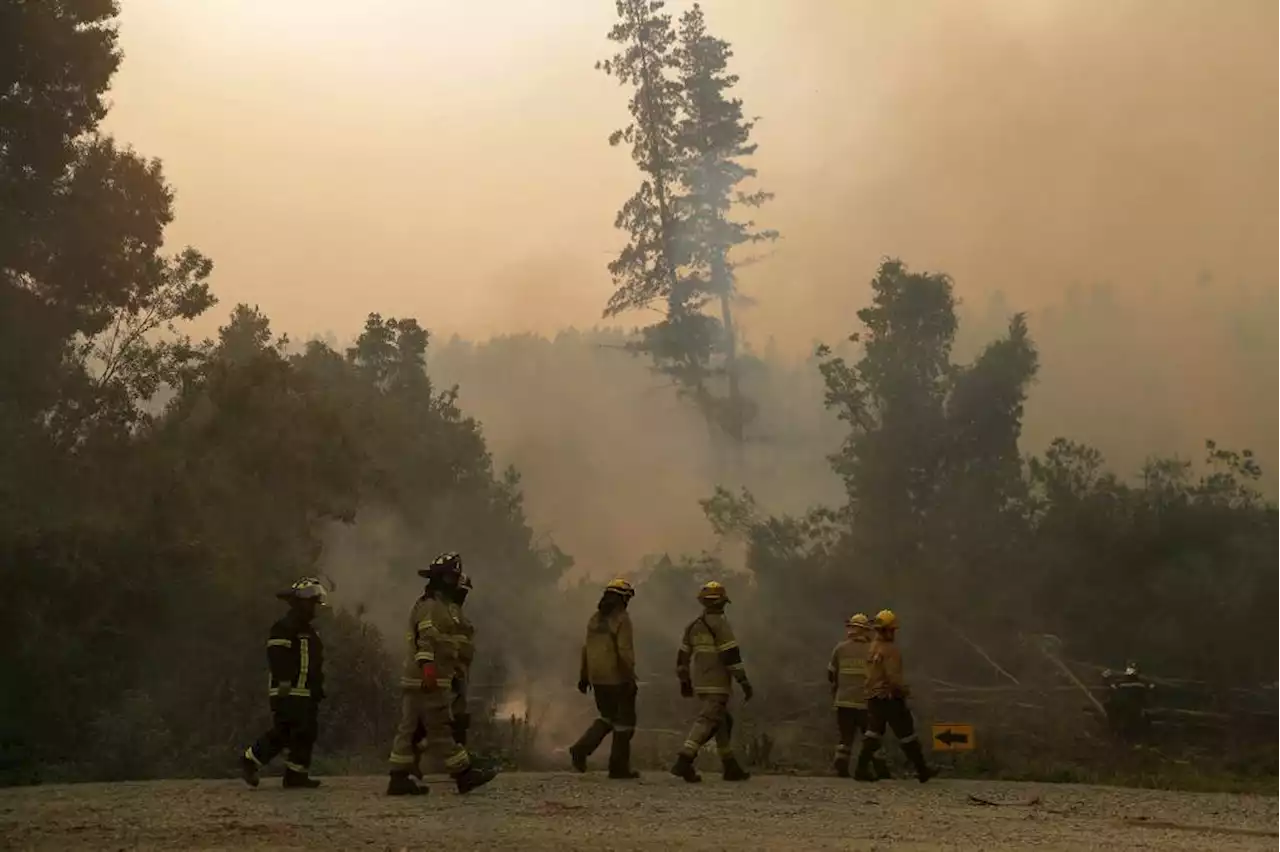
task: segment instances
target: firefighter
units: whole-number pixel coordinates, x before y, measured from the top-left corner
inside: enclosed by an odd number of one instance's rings
[[[895,641],[898,624],[895,613],[886,609],[876,614],[873,625],[876,634],[868,656],[866,681],[868,721],[853,778],[862,781],[874,781],[878,779],[872,772],[872,766],[886,729],[891,728],[898,739],[903,752],[914,766],[919,781],[924,784],[937,773],[926,763],[914,726],[914,720],[906,701],[910,692],[904,678],[901,653]]]
[[[639,778],[640,774],[631,769],[631,743],[635,733],[637,685],[632,625],[626,608],[636,592],[630,583],[622,579],[614,579],[605,588],[595,611],[589,619],[581,655],[578,689],[583,695],[592,690],[599,716],[569,750],[573,768],[579,772],[586,772],[588,758],[600,745],[606,736],[612,734],[608,771],[608,778],[626,780]]]
[[[866,674],[872,628],[866,614],[857,613],[846,621],[846,638],[834,648],[827,671],[836,717],[839,738],[834,764],[838,777],[846,778],[850,776],[850,763],[854,742],[860,733],[865,734],[867,726],[866,691]],[[887,765],[879,756],[873,756],[872,765],[878,777],[883,779],[891,777]]]
[[[694,766],[698,750],[714,736],[722,762],[722,777],[727,781],[745,781],[751,776],[739,764],[732,751],[733,718],[728,709],[732,684],[736,680],[742,692],[744,701],[750,701],[754,691],[746,673],[739,646],[724,611],[730,600],[722,583],[711,581],[702,586],[697,596],[704,612],[686,627],[677,660],[677,671],[683,697],[698,697],[700,705],[699,713],[670,773],[690,783],[702,781]]]
[[[311,755],[318,731],[318,704],[324,699],[323,644],[313,625],[318,607],[326,606],[327,591],[317,579],[308,577],[297,581],[290,588],[278,593],[277,597],[288,602],[289,612],[272,626],[266,643],[269,669],[269,698],[273,721],[270,729],[245,751],[240,760],[243,780],[251,787],[259,786],[259,770],[282,752],[286,753],[283,787],[294,789],[310,789],[320,786],[320,782],[309,777]]]
[[[453,738],[456,743],[465,747],[467,743],[467,733],[470,726],[470,715],[467,708],[468,682],[470,666],[474,656],[474,627],[464,613],[463,606],[473,586],[469,575],[463,574],[449,598],[452,605],[456,606],[459,623],[465,638],[458,643],[458,662],[452,685],[453,700],[451,705]],[[413,736],[415,762],[410,775],[420,780],[423,776],[420,763],[421,744],[426,734],[424,727],[420,721]]]
[[[458,643],[458,653],[457,668],[452,682],[453,701],[451,707],[454,741],[465,748],[471,719],[467,707],[469,675],[475,652],[474,638],[475,632],[474,626],[466,616],[463,607],[472,587],[472,582],[469,576],[463,574],[452,596],[452,603],[455,608],[461,637]]]
[[[1109,690],[1105,710],[1113,731],[1121,738],[1132,743],[1140,742],[1149,732],[1150,726],[1149,698],[1154,685],[1150,683],[1140,674],[1136,662],[1128,661],[1122,673],[1115,673],[1108,669],[1103,672],[1103,677]]]
[[[410,777],[417,760],[412,738],[419,724],[424,728],[427,752],[442,760],[447,772],[454,780],[459,793],[466,793],[492,780],[496,773],[492,770],[473,767],[467,749],[454,741],[452,723],[453,679],[458,667],[458,648],[464,638],[457,607],[450,602],[462,575],[462,560],[458,553],[443,553],[418,574],[427,579],[426,589],[412,608],[407,636],[408,652],[401,678],[401,713],[390,757],[390,776],[387,795],[418,795],[427,793]]]

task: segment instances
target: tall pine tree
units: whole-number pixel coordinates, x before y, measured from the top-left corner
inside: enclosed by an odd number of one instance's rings
[[[632,157],[645,176],[637,192],[625,203],[616,216],[614,226],[631,234],[631,240],[609,267],[617,287],[603,314],[608,318],[627,310],[649,307],[658,298],[677,299],[679,255],[675,190],[679,177],[680,154],[675,136],[680,108],[680,88],[665,73],[673,64],[672,50],[675,39],[670,15],[662,14],[663,0],[616,0],[619,22],[610,30],[609,39],[619,45],[618,53],[596,66],[623,84],[635,87],[629,105],[632,122],[609,136],[612,147],[625,141],[631,145]]]
[[[716,300],[720,309],[725,372],[728,380],[728,400],[719,407],[719,422],[737,445],[742,443],[753,412],[740,387],[737,358],[737,332],[731,307],[737,292],[734,266],[728,257],[733,248],[744,243],[776,240],[780,236],[775,230],[756,230],[754,221],[736,221],[730,217],[733,204],[757,208],[773,196],[766,192],[743,193],[737,186],[756,175],[756,170],[740,164],[740,159],[754,154],[757,146],[749,141],[754,122],[743,119],[742,101],[729,95],[739,78],[726,70],[733,53],[728,43],[709,34],[702,9],[697,3],[680,18],[678,45],[674,52],[679,82],[683,97],[684,115],[675,133],[678,145],[685,155],[682,159],[681,179],[686,213],[682,226],[688,249],[686,276],[692,301]]]
[[[645,176],[639,188],[617,213],[615,226],[631,235],[628,243],[609,266],[616,288],[603,314],[608,317],[633,309],[652,308],[660,299],[666,302],[663,320],[644,329],[633,349],[649,353],[658,371],[671,377],[682,394],[690,395],[705,412],[712,406],[707,380],[716,329],[710,328],[679,273],[689,250],[682,236],[679,192],[684,154],[677,137],[682,112],[682,90],[673,78],[675,35],[670,14],[663,13],[664,0],[615,0],[619,20],[608,35],[619,47],[617,54],[597,66],[622,84],[634,87],[629,106],[632,121],[610,136],[610,144],[630,143],[632,158]]]
[[[737,162],[756,148],[748,142],[753,123],[743,120],[741,101],[727,95],[738,79],[725,70],[732,53],[727,43],[708,35],[702,10],[697,6],[683,16],[678,37],[661,0],[616,0],[619,21],[608,35],[621,49],[600,68],[634,89],[629,106],[633,122],[610,137],[611,144],[630,142],[634,161],[645,176],[640,188],[619,212],[614,224],[632,238],[609,267],[617,287],[604,312],[606,317],[666,300],[664,319],[644,329],[635,349],[649,353],[659,371],[671,377],[682,394],[692,397],[714,430],[728,435],[740,447],[752,411],[740,388],[732,304],[737,291],[729,251],[745,242],[777,239],[777,232],[755,230],[754,223],[733,221],[729,213],[734,204],[757,206],[771,197],[766,193],[744,194],[737,185],[756,173]],[[715,395],[709,383],[714,376],[727,375],[728,398]],[[714,302],[719,307],[719,319],[703,311]],[[713,363],[722,352],[723,366]]]

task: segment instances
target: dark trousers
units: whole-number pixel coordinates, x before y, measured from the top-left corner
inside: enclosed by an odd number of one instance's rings
[[[312,757],[312,752],[318,733],[318,702],[310,698],[296,697],[271,698],[273,724],[250,748],[246,755],[260,765],[265,765],[283,752],[287,752],[285,764],[287,770],[304,774],[308,773]]]
[[[916,740],[914,720],[904,698],[870,698],[868,702],[866,735],[870,738],[881,739],[889,728],[900,742],[905,744]]]
[[[923,757],[923,752],[915,731],[914,720],[905,699],[899,698],[872,698],[868,699],[867,727],[862,748],[859,754],[857,776],[865,775],[874,761],[886,729],[892,729],[903,751],[915,768],[921,780],[927,780],[930,774]]]
[[[868,711],[864,708],[836,707],[836,717],[839,739],[836,751],[836,760],[848,762],[852,754],[853,747],[858,735],[866,732],[868,721]]]
[[[637,691],[634,684],[615,685],[592,685],[598,716],[572,749],[584,758],[592,754],[602,743],[606,736],[613,735],[609,765],[610,773],[622,773],[630,770],[630,746],[637,722],[636,705]]]

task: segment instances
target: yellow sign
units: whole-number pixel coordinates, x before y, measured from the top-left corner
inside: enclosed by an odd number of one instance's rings
[[[975,744],[974,729],[971,724],[947,723],[934,723],[932,727],[932,735],[931,742],[933,751],[966,751],[973,750]]]

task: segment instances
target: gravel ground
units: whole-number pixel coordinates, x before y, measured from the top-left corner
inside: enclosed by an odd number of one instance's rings
[[[270,777],[255,791],[236,781],[180,781],[48,786],[0,790],[0,848],[20,850],[160,850],[427,849],[437,852],[507,849],[540,852],[562,849],[621,850],[1015,850],[1141,849],[1234,850],[1277,848],[1277,797],[1197,794],[1113,788],[936,779],[928,785],[903,780],[867,785],[831,778],[757,777],[744,784],[728,784],[713,776],[696,788],[658,772],[632,783],[607,781],[601,774],[506,774],[484,789],[461,798],[445,783],[433,783],[431,796],[414,799],[384,797],[382,777],[331,778],[317,791],[285,791]]]

